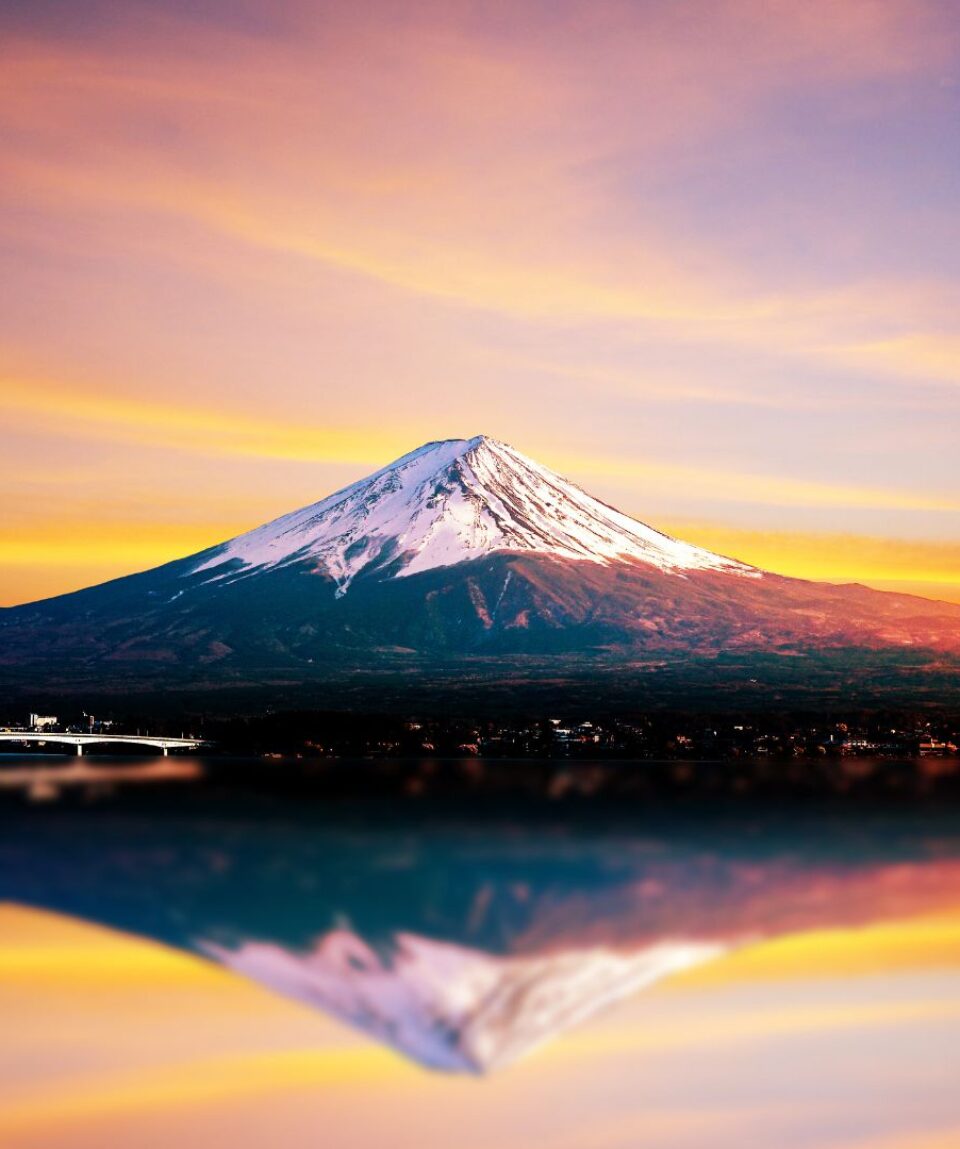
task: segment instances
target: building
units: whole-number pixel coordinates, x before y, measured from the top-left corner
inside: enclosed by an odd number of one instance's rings
[[[43,715],[32,713],[29,716],[28,726],[32,730],[39,731],[56,727],[59,721],[57,716]]]

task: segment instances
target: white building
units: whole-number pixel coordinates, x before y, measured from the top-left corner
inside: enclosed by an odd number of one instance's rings
[[[58,716],[41,715],[30,713],[28,725],[31,730],[42,730],[52,728],[58,725]]]

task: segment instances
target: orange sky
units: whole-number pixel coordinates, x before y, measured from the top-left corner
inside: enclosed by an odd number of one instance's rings
[[[487,433],[507,441],[641,519],[722,551],[788,573],[905,589],[960,601],[960,249],[956,125],[960,111],[960,19],[951,0],[839,0],[828,9],[799,0],[709,0],[489,5],[382,0],[370,5],[97,0],[67,12],[52,0],[0,5],[0,604],[27,600],[145,567],[193,551],[321,496],[429,439]]]

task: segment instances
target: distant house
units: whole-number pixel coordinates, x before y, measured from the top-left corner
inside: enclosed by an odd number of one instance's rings
[[[30,713],[28,725],[30,729],[36,731],[53,728],[57,726],[59,721],[57,716],[42,715]]]

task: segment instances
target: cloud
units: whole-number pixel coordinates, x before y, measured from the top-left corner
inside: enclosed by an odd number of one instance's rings
[[[304,426],[271,418],[199,405],[193,406],[45,381],[8,378],[0,380],[0,408],[29,419],[47,421],[56,434],[113,439],[149,446],[161,444],[171,450],[196,451],[211,457],[227,455],[334,462],[370,463],[395,457],[410,449],[402,431],[368,426],[346,427]]]
[[[960,386],[960,336],[951,333],[917,332],[844,347],[837,350],[838,357],[885,374],[890,373],[901,377],[929,379]]]
[[[678,520],[659,524],[667,531],[723,554],[728,554],[763,568],[804,578],[841,582],[854,581],[893,586],[912,587],[920,594],[924,585],[931,584],[931,598],[952,587],[952,597],[960,597],[960,542],[876,537],[836,533],[763,530],[692,520]]]
[[[770,474],[751,474],[656,460],[570,455],[552,461],[553,468],[572,475],[601,476],[644,481],[648,491],[652,482],[667,485],[674,491],[694,494],[700,501],[784,507],[830,507],[919,510],[949,513],[960,511],[960,497],[908,492],[902,490],[865,487],[792,478]]]
[[[12,42],[4,58],[5,126],[13,142],[3,157],[8,200],[26,197],[49,212],[108,210],[188,219],[255,250],[328,264],[415,294],[541,321],[651,321],[715,340],[781,338],[810,304],[799,292],[750,283],[740,268],[731,268],[701,227],[689,237],[646,216],[610,168],[612,156],[656,163],[660,179],[689,161],[685,149],[764,117],[771,98],[811,83],[838,85],[915,73],[949,51],[928,7],[893,2],[845,5],[826,23],[795,2],[692,4],[681,16],[666,8],[600,4],[585,18],[556,19],[534,4],[524,6],[495,33],[478,30],[461,11],[425,6],[406,20],[326,15],[285,38],[253,37],[225,22],[216,29],[155,17],[148,36],[121,38],[121,44]]]

